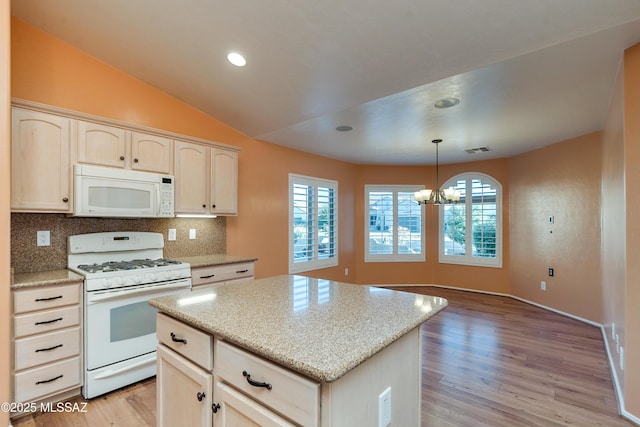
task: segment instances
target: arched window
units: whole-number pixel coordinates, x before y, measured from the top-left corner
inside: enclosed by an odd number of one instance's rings
[[[463,173],[452,178],[444,184],[441,188],[453,188],[459,191],[461,196],[458,204],[444,204],[440,208],[439,259],[440,263],[450,263],[494,267],[502,267],[502,207],[501,203],[502,189],[500,183],[490,176],[480,173]]]

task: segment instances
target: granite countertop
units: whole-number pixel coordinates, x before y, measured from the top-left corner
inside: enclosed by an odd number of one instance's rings
[[[74,282],[83,281],[84,277],[69,270],[63,269],[65,270],[57,270],[27,273],[14,273],[13,282],[10,289],[14,290],[33,287],[66,284]]]
[[[205,255],[185,257],[177,257],[176,260],[189,263],[192,268],[239,263],[246,262],[252,262],[258,259],[254,257],[236,256],[221,254],[214,254],[210,255]]]
[[[152,299],[149,303],[164,313],[211,334],[240,346],[277,363],[321,382],[333,382],[447,306],[445,299],[367,286],[355,285],[327,280],[285,275],[191,292]]]

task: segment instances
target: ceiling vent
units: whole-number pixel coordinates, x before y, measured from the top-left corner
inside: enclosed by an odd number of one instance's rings
[[[480,152],[487,152],[492,150],[489,147],[485,146],[483,147],[481,147],[469,149],[464,150],[469,154],[474,154]]]

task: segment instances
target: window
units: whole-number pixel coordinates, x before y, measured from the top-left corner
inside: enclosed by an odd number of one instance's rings
[[[458,204],[445,204],[440,207],[440,236],[439,240],[440,262],[482,266],[501,267],[501,185],[490,176],[478,173],[465,173],[452,178],[444,184],[442,188],[454,188],[458,190],[461,196]]]
[[[337,211],[338,183],[334,181],[289,174],[289,273],[291,274],[338,265]]]
[[[424,207],[417,204],[413,193],[423,188],[422,186],[391,186],[365,185],[365,262],[412,262],[425,260],[424,249],[424,238],[423,217]]]

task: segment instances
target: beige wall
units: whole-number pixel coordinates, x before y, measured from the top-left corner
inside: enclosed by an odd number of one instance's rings
[[[628,411],[640,419],[640,278],[640,198],[638,194],[640,183],[640,43],[624,52],[624,155],[626,214],[626,252],[625,309],[625,329],[624,333],[625,351],[625,406]]]
[[[598,323],[602,322],[600,279],[600,203],[601,181],[601,133],[598,132],[573,139],[514,157],[509,160],[510,207],[511,219],[511,289],[513,295]],[[544,280],[547,284],[547,291],[541,291],[539,283]],[[548,267],[554,268],[554,277],[548,277]],[[548,224],[548,216],[554,216],[554,225]]]
[[[624,372],[619,365],[619,352],[616,345],[615,334],[619,336],[622,346],[626,346],[624,342],[625,332],[625,295],[626,241],[626,212],[624,162],[624,71],[621,67],[613,93],[603,134],[602,179],[602,205],[601,209],[602,221],[602,276],[601,280],[602,286],[601,296],[603,303],[603,324],[605,336],[612,356],[612,367],[615,371],[621,390],[624,390]]]
[[[9,326],[10,322],[10,293],[9,289],[10,273],[10,215],[9,210],[10,196],[9,192],[10,188],[10,114],[9,110],[10,98],[10,81],[9,66],[10,60],[9,41],[10,37],[9,0],[0,0],[0,64],[4,64],[0,67],[0,183],[0,234],[0,342],[4,343],[0,347],[0,403],[10,401],[9,383],[10,371],[10,346],[5,344],[10,342]],[[0,426],[9,426],[9,414],[5,412],[0,412]]]

